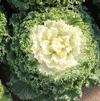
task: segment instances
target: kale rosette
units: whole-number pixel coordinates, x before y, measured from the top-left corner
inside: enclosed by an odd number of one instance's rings
[[[95,32],[92,26],[91,18],[85,13],[76,11],[69,10],[65,8],[59,8],[61,7],[57,8],[46,8],[44,11],[40,12],[31,12],[27,15],[28,16],[21,21],[20,20],[21,23],[16,22],[16,25],[14,25],[14,34],[12,38],[12,42],[10,45],[10,50],[7,57],[9,66],[12,68],[12,78],[9,84],[13,92],[17,95],[22,99],[26,100],[31,99],[37,101],[50,101],[76,101],[82,94],[81,88],[86,82],[86,81],[93,72],[98,66],[99,61],[98,56],[98,47],[97,43],[94,38],[94,32]]]

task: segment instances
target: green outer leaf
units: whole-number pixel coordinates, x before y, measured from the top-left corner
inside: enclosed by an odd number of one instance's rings
[[[45,6],[43,7],[47,6],[45,7],[49,6],[53,6],[54,7],[59,5],[68,6],[69,7],[76,4],[76,5],[80,5],[81,3],[85,1],[86,0],[8,0],[8,1],[11,5],[11,6],[16,8],[14,9],[17,9],[21,11],[30,9],[36,7],[41,6]]]
[[[12,101],[11,97],[8,91],[1,83],[1,80],[0,83],[0,101]]]
[[[0,83],[0,101],[2,98],[4,93],[4,89],[1,83],[1,80]]]
[[[11,67],[13,71],[12,76],[13,78],[9,84],[13,92],[17,95],[22,99],[26,100],[30,98],[31,99],[36,100],[34,99],[38,99],[37,101],[47,101],[52,101],[50,100],[57,101],[74,101],[79,97],[81,96],[81,88],[82,86],[91,74],[93,69],[97,67],[99,62],[98,56],[97,55],[98,51],[97,48],[96,41],[94,41],[94,35],[93,37],[94,31],[92,27],[91,19],[86,13],[82,12],[77,12],[69,10],[68,10],[65,8],[49,8],[51,9],[46,8],[45,10],[39,13],[37,12],[30,12],[26,18],[24,19],[23,20],[21,24],[20,23],[16,23],[17,26],[14,26],[14,36],[12,37],[11,50],[9,50],[7,60],[8,58],[8,62]],[[74,26],[79,26],[81,29],[85,37],[86,43],[86,45],[84,49],[82,57],[80,59],[80,65],[72,69],[67,70],[65,74],[62,77],[55,81],[54,78],[55,77],[47,77],[39,73],[39,71],[37,69],[37,64],[38,64],[37,60],[34,59],[34,55],[33,57],[30,50],[31,45],[31,41],[29,37],[30,33],[30,29],[36,24],[44,24],[42,23],[48,19],[55,20],[63,19],[67,24],[70,24]],[[29,87],[30,88],[31,86],[33,90],[34,94],[33,93],[31,96]],[[16,92],[16,87],[20,87],[19,88],[18,92]],[[18,84],[23,85],[24,86],[17,86]],[[24,87],[27,87],[25,91]],[[25,96],[27,95],[28,97],[26,98]],[[18,80],[17,81],[17,82],[14,81]],[[85,13],[85,17],[84,15]],[[22,92],[23,90],[23,94]]]
[[[5,45],[7,41],[8,33],[6,29],[6,26],[7,22],[5,14],[3,13],[3,9],[2,11],[0,7],[0,62],[3,62],[4,61],[3,57],[4,58],[6,52],[5,47],[7,45]]]

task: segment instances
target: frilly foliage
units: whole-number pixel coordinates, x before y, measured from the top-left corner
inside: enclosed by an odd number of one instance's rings
[[[4,89],[1,83],[1,80],[0,83],[0,101],[2,98],[4,93]]]
[[[35,7],[42,6],[46,7],[49,6],[54,6],[52,7],[56,6],[61,5],[69,7],[75,5],[79,5],[86,0],[8,0],[8,1],[11,5],[11,6],[17,10],[23,11],[28,10]]]
[[[91,19],[85,12],[72,11],[65,8],[46,8],[46,9],[40,12],[30,12],[27,17],[20,22],[18,24],[19,19],[12,21],[11,22],[14,28],[14,34],[12,38],[12,42],[10,45],[10,50],[8,50],[7,58],[9,66],[12,68],[12,74],[11,79],[9,85],[14,93],[20,97],[22,99],[26,100],[30,99],[39,101],[41,98],[41,101],[51,101],[52,98],[52,101],[76,101],[82,94],[82,93],[81,89],[84,84],[88,82],[91,75],[95,75],[95,74],[94,70],[98,68],[99,60],[98,55],[99,55],[97,42],[95,41],[94,36],[95,31],[92,24]],[[45,23],[43,22],[49,19],[52,20],[59,20],[61,19],[65,21],[65,22],[74,26],[79,26],[81,29],[85,37],[86,43],[86,47],[85,45],[83,56],[80,60],[80,64],[76,67],[72,69],[67,70],[65,74],[62,75],[64,76],[54,81],[54,77],[46,76],[42,75],[37,69],[38,60],[36,60],[32,54],[30,49],[31,47],[31,42],[29,37],[30,33],[30,30],[36,23],[37,25]]]
[[[5,50],[6,44],[8,41],[8,35],[9,37],[7,30],[7,20],[5,14],[4,15],[3,10],[0,9],[0,62],[2,62],[6,59],[3,58],[5,58],[6,48]]]
[[[11,96],[6,88],[2,85],[1,80],[0,83],[0,101],[12,101]]]

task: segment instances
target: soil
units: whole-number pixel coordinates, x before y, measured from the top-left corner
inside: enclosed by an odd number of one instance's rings
[[[97,88],[97,86],[93,88],[84,88],[83,91],[83,95],[80,101],[100,101],[100,87],[98,86]]]

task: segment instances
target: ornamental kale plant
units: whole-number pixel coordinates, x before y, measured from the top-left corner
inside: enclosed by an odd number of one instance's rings
[[[4,92],[3,86],[2,85],[0,80],[0,101],[2,99]]]
[[[77,101],[82,95],[82,87],[89,87],[100,84],[100,28],[97,26],[95,18],[91,12],[85,6],[86,0],[0,0],[0,74],[0,78],[2,81],[8,88],[11,93],[16,96],[22,100],[41,101]],[[5,87],[3,90],[0,84],[0,96],[6,96],[2,97],[2,101],[11,101],[11,98],[4,93]],[[99,8],[99,4],[95,0],[90,1]]]
[[[0,9],[0,62],[3,62],[4,61],[5,53],[6,53],[5,46],[6,43],[8,38],[6,37],[8,37],[8,33],[6,29],[7,20],[5,14],[2,12],[4,11]]]
[[[28,100],[30,99],[33,101],[39,101],[41,98],[41,101],[75,101],[82,96],[82,92],[81,87],[86,84],[89,79],[91,75],[95,73],[94,70],[98,69],[99,59],[99,53],[97,41],[95,40],[94,35],[95,32],[92,21],[88,14],[86,12],[82,11],[81,12],[77,10],[69,10],[68,8],[64,7],[63,8],[59,6],[59,8],[56,7],[46,8],[40,12],[36,11],[35,12],[33,11],[27,14],[27,15],[20,23],[18,19],[11,21],[13,26],[14,26],[14,30],[12,39],[12,43],[10,45],[10,49],[7,55],[8,64],[12,69],[12,73],[9,85],[12,91],[20,98],[24,100]]]
[[[12,101],[11,97],[8,91],[1,83],[1,80],[0,83],[0,101]]]

